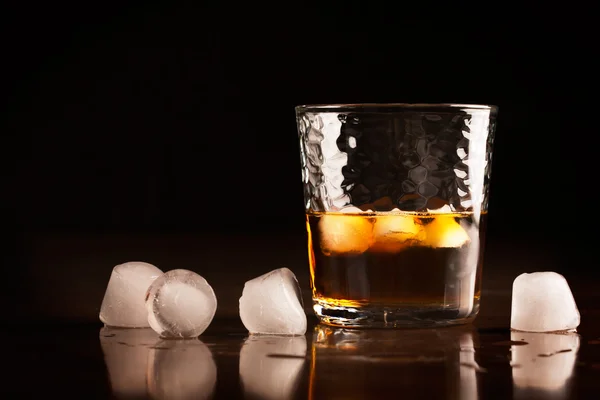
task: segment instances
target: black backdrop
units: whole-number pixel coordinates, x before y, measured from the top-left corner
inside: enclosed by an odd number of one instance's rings
[[[2,125],[5,172],[3,195],[4,225],[9,236],[3,256],[12,288],[22,288],[37,271],[27,267],[27,241],[31,236],[88,233],[202,233],[221,232],[262,234],[304,231],[300,170],[294,112],[297,104],[340,102],[453,102],[494,104],[500,106],[492,179],[489,228],[489,239],[512,237],[578,251],[568,261],[573,268],[584,264],[574,261],[583,250],[575,248],[582,240],[580,212],[593,205],[594,122],[593,103],[584,103],[591,86],[592,26],[587,22],[589,11],[488,4],[409,7],[405,4],[349,3],[323,4],[216,4],[202,8],[187,8],[171,4],[135,6],[45,5],[11,5],[0,14],[3,21]]]

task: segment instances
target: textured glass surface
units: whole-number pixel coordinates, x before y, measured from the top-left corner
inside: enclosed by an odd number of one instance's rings
[[[339,106],[301,106],[296,108],[297,122],[300,143],[305,205],[307,212],[335,212],[351,206],[357,207],[364,211],[389,211],[396,209],[403,211],[428,211],[437,210],[451,212],[471,211],[477,215],[487,210],[492,148],[495,126],[496,108],[492,106],[430,105],[343,105]]]
[[[362,327],[441,326],[467,323],[478,314],[481,295],[481,277],[494,131],[497,109],[492,106],[446,104],[358,104],[302,106],[296,108],[301,155],[313,305],[313,310],[323,323],[339,326]]]

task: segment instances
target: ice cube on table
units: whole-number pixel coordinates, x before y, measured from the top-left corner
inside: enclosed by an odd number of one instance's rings
[[[354,215],[348,215],[343,212],[339,214],[327,214],[322,216],[318,225],[320,236],[320,246],[323,253],[327,255],[336,254],[359,254],[364,252],[371,246],[373,238],[372,235],[373,225],[371,220],[368,216]]]
[[[566,279],[560,274],[553,272],[522,273],[513,281],[511,316],[511,328],[518,331],[541,332],[564,331],[576,330],[580,323],[580,315],[574,298]]]
[[[425,226],[425,232],[424,245],[436,248],[457,248],[462,246],[470,241],[470,237],[466,231],[456,220],[454,216],[450,215],[437,215],[433,220]]]
[[[203,277],[192,271],[181,269],[176,269],[167,272],[153,282],[149,288],[146,298],[147,319],[151,328],[164,338],[190,338],[197,337],[205,331],[210,324],[215,314],[217,306],[217,300],[213,289]]]
[[[143,262],[128,262],[123,264],[118,265],[113,268],[101,306],[99,317],[102,322],[108,326],[128,328],[135,328],[148,327],[147,313],[144,302],[146,293],[149,287],[155,279],[164,273],[155,266],[151,264]]]
[[[373,237],[374,241],[370,250],[388,252],[397,252],[410,245],[423,239],[424,234],[424,230],[422,226],[415,222],[414,216],[399,214],[400,215],[379,216],[373,226]]]
[[[293,272],[287,268],[280,268],[246,282],[239,303],[240,317],[245,327],[252,334],[304,335],[307,327],[307,319],[304,311],[299,284]]]

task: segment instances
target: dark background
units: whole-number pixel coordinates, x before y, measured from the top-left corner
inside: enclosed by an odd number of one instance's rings
[[[488,237],[509,264],[527,254],[532,263],[521,263],[519,268],[528,270],[554,268],[569,274],[595,273],[595,267],[584,262],[585,222],[582,212],[594,206],[594,110],[584,102],[591,86],[592,25],[587,22],[589,11],[488,4],[409,7],[405,4],[303,3],[260,5],[253,2],[240,6],[223,3],[196,9],[170,5],[121,6],[68,4],[6,6],[2,13],[2,122],[4,171],[8,172],[3,180],[4,274],[8,287],[2,294],[12,305],[9,311],[22,320],[95,318],[112,265],[135,258],[160,263],[163,269],[178,267],[231,276],[238,288],[253,274],[244,263],[266,272],[281,262],[306,270],[303,247],[304,223],[294,105],[339,102],[449,102],[495,104],[500,108],[494,155]]]

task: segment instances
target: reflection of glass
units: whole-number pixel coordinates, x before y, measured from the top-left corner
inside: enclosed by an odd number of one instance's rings
[[[150,396],[155,399],[172,399],[176,400],[183,399],[206,399],[211,398],[216,384],[217,370],[212,354],[208,347],[198,339],[188,340],[163,340],[156,344],[149,352],[148,384]]]
[[[245,342],[240,353],[239,372],[246,397],[271,400],[290,399],[294,397],[299,381],[300,373],[304,366],[307,349],[306,338],[302,336],[295,337],[267,336],[250,336]]]
[[[475,350],[473,338],[473,335],[469,333],[462,333],[464,334],[457,335],[459,343],[460,352],[459,353],[459,359],[458,380],[455,375],[449,382],[449,386],[454,388],[453,393],[457,393],[455,397],[464,400],[478,400],[477,376],[477,372],[481,370],[475,359]],[[456,372],[456,369],[450,369],[455,372]]]
[[[144,398],[148,396],[146,376],[148,364],[148,356],[149,348],[155,345],[159,340],[158,335],[151,329],[126,329],[103,327],[100,331],[100,342],[106,365],[112,390],[116,398]]]
[[[352,330],[318,325],[313,332],[311,369],[310,374],[310,399],[333,398],[355,399],[376,398],[388,398],[390,393],[394,393],[403,398],[426,398],[478,399],[477,373],[481,370],[475,359],[475,352],[477,333],[472,327],[451,328],[440,330],[431,329],[423,330]],[[445,380],[446,385],[431,384],[433,379],[437,382]]]
[[[512,373],[514,388],[514,397],[522,399],[536,397],[559,399],[569,398],[570,387],[568,379],[572,376],[580,343],[579,335],[575,333],[564,334],[519,332],[513,331],[510,336],[512,341],[523,341],[529,344],[511,346],[511,364],[513,368]]]
[[[334,105],[299,106],[296,110],[301,156],[308,238],[309,258],[314,309],[321,320],[332,325],[393,327],[406,325],[423,327],[466,323],[476,316],[480,304],[482,258],[491,171],[491,157],[497,110],[495,106],[446,104],[344,104]]]
[[[100,340],[108,372],[112,390],[116,398],[146,398],[151,397],[155,399],[205,399],[211,396],[216,383],[216,367],[210,351],[207,346],[197,339],[189,340],[163,340],[151,329],[124,329],[105,327],[100,330]]]

